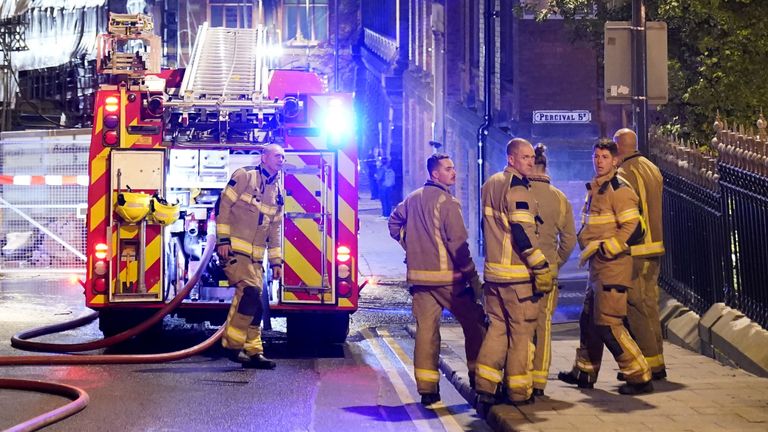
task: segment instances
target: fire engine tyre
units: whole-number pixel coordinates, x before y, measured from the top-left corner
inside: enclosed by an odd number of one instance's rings
[[[108,311],[104,310],[99,313],[99,328],[102,332],[105,338],[114,336],[135,327],[151,318],[156,310],[142,310],[130,309],[128,310],[112,310]],[[161,336],[163,328],[163,321],[161,320],[137,336],[149,339]]]
[[[350,316],[348,313],[338,312],[340,313],[317,313],[293,314],[287,316],[287,334],[289,343],[304,344],[339,344],[345,342],[349,332]]]

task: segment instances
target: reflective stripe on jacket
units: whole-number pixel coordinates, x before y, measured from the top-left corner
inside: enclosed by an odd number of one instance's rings
[[[229,244],[233,252],[247,256],[256,261],[263,261],[265,252],[270,265],[281,265],[283,260],[280,245],[280,228],[282,220],[282,198],[279,188],[279,173],[269,176],[267,172],[259,167],[245,167],[237,169],[222,192],[217,204],[216,217],[217,245]]]
[[[533,175],[528,177],[531,182],[531,190],[538,204],[538,209],[542,222],[539,227],[539,244],[552,269],[556,273],[568,259],[576,244],[576,233],[572,206],[563,192],[551,185],[549,175]]]
[[[619,174],[633,189],[639,198],[643,217],[647,226],[645,238],[642,244],[631,246],[631,255],[645,257],[662,256],[665,252],[663,241],[662,204],[663,178],[658,168],[649,160],[636,152],[623,160],[619,168]]]
[[[513,168],[508,166],[504,171],[492,175],[482,187],[483,229],[485,240],[485,253],[484,280],[499,283],[519,283],[532,281],[531,269],[548,267],[548,262],[538,245],[537,226],[538,208],[531,192],[528,180]]]
[[[391,237],[399,242],[406,250],[407,282],[412,285],[422,285],[435,286],[456,284],[468,279],[476,273],[467,242],[468,237],[459,202],[450,193],[446,186],[430,180],[421,188],[408,195],[395,209],[389,219],[388,225]]]

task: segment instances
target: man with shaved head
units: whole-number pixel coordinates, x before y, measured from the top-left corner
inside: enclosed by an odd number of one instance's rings
[[[639,197],[642,216],[647,225],[645,238],[642,244],[632,246],[631,253],[633,260],[633,276],[635,283],[628,297],[628,311],[627,316],[630,329],[651,369],[654,380],[665,379],[667,375],[663,355],[663,342],[659,314],[659,293],[658,280],[660,268],[660,257],[664,254],[662,216],[662,201],[663,179],[659,170],[651,161],[639,153],[637,147],[637,136],[634,131],[625,128],[617,131],[613,139],[618,147],[618,155],[620,160],[618,174],[629,183]],[[625,378],[620,374],[619,379]]]
[[[534,348],[532,341],[537,322],[540,296],[553,290],[553,276],[549,263],[539,246],[537,231],[540,219],[537,205],[527,176],[533,173],[535,152],[529,141],[516,137],[507,144],[507,166],[504,171],[495,174],[482,186],[483,228],[485,239],[484,289],[485,309],[489,317],[490,324],[478,356],[476,370],[476,390],[478,394],[478,410],[483,416],[496,401],[494,397],[500,384],[512,405],[528,404],[534,402],[532,366]]]
[[[272,269],[273,279],[280,279],[282,272],[282,255],[280,245],[280,229],[282,218],[283,198],[279,188],[279,178],[285,159],[284,149],[275,143],[263,148],[260,165],[237,168],[224,189],[216,205],[217,255],[231,286],[236,289],[228,315],[221,344],[231,352],[232,360],[241,363],[245,368],[272,369],[276,366],[275,362],[266,358],[261,337],[261,323],[263,311],[261,296],[263,282],[262,275],[262,264],[266,255]]]

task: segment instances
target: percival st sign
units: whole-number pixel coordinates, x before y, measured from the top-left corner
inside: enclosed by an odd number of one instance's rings
[[[542,110],[538,111],[533,111],[533,124],[544,123],[589,123],[591,120],[591,112],[587,110],[574,110],[570,111],[562,110]]]

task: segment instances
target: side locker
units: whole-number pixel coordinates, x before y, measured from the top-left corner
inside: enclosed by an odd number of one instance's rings
[[[113,150],[111,154],[110,173],[109,231],[111,235],[112,264],[110,270],[109,302],[163,301],[163,259],[164,255],[163,226],[149,222],[146,216],[141,217],[142,206],[146,205],[148,214],[149,197],[156,193],[163,194],[165,174],[165,150]],[[118,204],[127,208],[135,217],[131,220],[126,216],[121,217],[115,210]],[[130,197],[126,202],[126,196]]]
[[[282,189],[285,201],[283,223],[283,254],[285,262],[283,276],[283,288],[280,295],[280,302],[287,304],[324,304],[335,305],[337,301],[335,289],[334,265],[335,225],[335,169],[334,154],[330,152],[288,152],[286,156]]]

